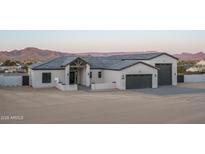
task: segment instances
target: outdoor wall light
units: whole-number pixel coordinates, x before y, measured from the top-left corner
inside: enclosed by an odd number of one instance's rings
[[[155,77],[158,75],[154,74]]]
[[[124,75],[122,75],[121,79],[124,79]]]

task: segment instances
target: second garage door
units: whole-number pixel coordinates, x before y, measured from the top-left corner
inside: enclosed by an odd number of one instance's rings
[[[158,84],[161,85],[172,85],[172,64],[156,64],[155,66],[159,68],[158,75]]]
[[[143,74],[139,75],[133,74],[135,75],[126,75],[126,89],[135,89],[148,88],[152,88],[152,74]]]

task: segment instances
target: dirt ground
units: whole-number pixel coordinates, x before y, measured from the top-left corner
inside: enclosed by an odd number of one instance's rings
[[[65,124],[63,123],[74,124],[81,124],[85,123],[92,124],[150,124],[154,123],[158,124],[165,123],[205,123],[205,83],[193,83],[191,84],[180,84],[176,87],[169,86],[167,87],[161,87],[157,89],[145,89],[141,90],[115,91],[93,92],[89,91],[65,92],[60,91],[54,88],[50,89],[35,89],[28,87],[18,87],[6,88],[0,87],[0,123],[56,123]]]

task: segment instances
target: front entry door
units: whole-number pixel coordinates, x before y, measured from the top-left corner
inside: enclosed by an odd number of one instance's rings
[[[70,84],[74,84],[75,82],[75,72],[70,72]]]

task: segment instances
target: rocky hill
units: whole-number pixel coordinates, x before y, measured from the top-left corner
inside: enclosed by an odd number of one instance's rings
[[[27,47],[27,48],[19,50],[5,51],[0,51],[0,61],[4,61],[8,59],[10,60],[29,61],[33,62],[34,61],[42,61],[50,59],[61,56],[68,55],[90,56],[107,56],[119,54],[126,54],[141,53],[139,52],[96,52],[78,53],[75,54],[71,53],[63,52],[48,50],[39,49],[34,47]],[[197,61],[205,59],[205,53],[202,52],[194,53],[195,54],[189,53],[184,52],[180,54],[175,54],[173,55],[180,59],[179,60],[189,61],[192,60],[197,60]]]
[[[69,53],[57,52],[58,51],[44,50],[32,47],[30,47],[23,49],[19,50],[7,51],[1,51],[0,54],[0,60],[3,61],[7,59],[13,60],[26,61],[41,61],[54,58],[57,57],[65,55],[69,55]]]
[[[201,52],[195,53],[191,54],[193,53],[188,53],[184,52],[180,54],[176,54],[173,56],[177,56],[176,57],[180,59],[178,60],[191,61],[195,61],[204,60],[205,58],[205,53]]]

